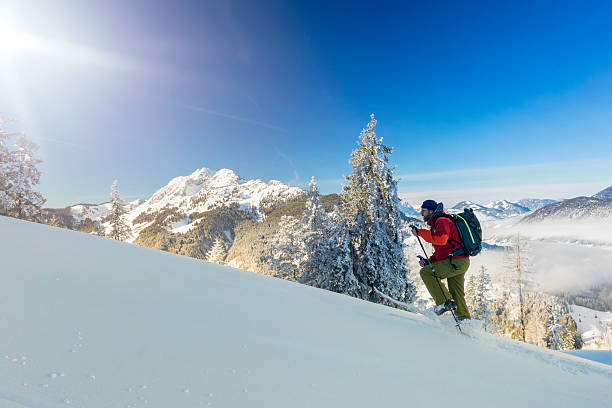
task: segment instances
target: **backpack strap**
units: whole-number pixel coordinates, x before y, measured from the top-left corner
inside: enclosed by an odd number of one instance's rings
[[[451,266],[452,264],[452,253],[458,249],[463,248],[463,243],[454,239],[449,236],[448,240],[451,244],[455,244],[456,247],[451,252]],[[456,230],[457,228],[454,221],[454,220],[452,216],[447,214],[439,214],[435,219],[433,224],[434,226],[434,232],[435,230],[435,224],[438,220],[440,218],[445,218],[449,219],[455,228]]]

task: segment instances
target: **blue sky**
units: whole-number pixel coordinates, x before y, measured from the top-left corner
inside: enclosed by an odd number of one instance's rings
[[[52,208],[80,202],[106,202],[112,181],[118,178],[120,192],[125,199],[146,198],[174,177],[189,174],[197,168],[231,168],[244,178],[276,179],[303,187],[315,175],[324,193],[339,192],[345,175],[350,172],[349,155],[372,112],[378,120],[377,134],[395,149],[391,159],[400,180],[400,194],[415,203],[430,197],[450,204],[464,199],[485,202],[497,199],[558,198],[592,194],[612,184],[612,3],[603,2],[514,2],[504,5],[493,2],[405,2],[401,5],[382,2],[212,2],[114,1],[99,2],[63,1],[5,1],[0,4],[0,21],[11,21],[10,52],[0,52],[0,113],[19,121],[15,126],[41,145],[41,190]],[[6,51],[8,35],[0,43]]]

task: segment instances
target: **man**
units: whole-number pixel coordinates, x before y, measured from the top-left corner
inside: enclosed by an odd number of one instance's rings
[[[428,261],[423,258],[419,261],[421,268],[420,275],[436,304],[436,313],[441,314],[451,310],[456,310],[456,316],[458,320],[469,319],[470,315],[465,300],[464,286],[465,274],[470,264],[469,256],[453,254],[461,247],[461,239],[457,229],[452,220],[444,216],[443,205],[432,200],[425,200],[421,208],[421,215],[430,227],[430,230],[413,227],[411,232],[415,235],[434,245],[434,252]],[[447,279],[448,288],[440,279]],[[429,265],[429,261],[433,266],[434,272]]]

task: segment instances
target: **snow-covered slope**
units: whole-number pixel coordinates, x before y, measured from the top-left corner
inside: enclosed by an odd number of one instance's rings
[[[420,205],[413,205],[406,201],[401,200],[403,201],[400,201],[400,209],[403,213],[409,217],[420,217]]]
[[[609,187],[593,195],[593,197],[599,198],[602,199],[612,199],[612,186]]]
[[[553,203],[557,201],[558,200],[548,199],[538,199],[529,198],[525,199],[517,200],[516,204],[527,208],[531,211],[534,211],[539,209],[545,206]]]
[[[521,215],[526,213],[530,211],[530,209],[519,204],[510,202],[506,200],[498,200],[488,204],[486,207],[493,209],[498,211],[506,217],[511,216]]]
[[[523,222],[537,222],[552,219],[570,219],[593,218],[608,218],[612,217],[612,199],[603,199],[592,197],[577,197],[550,204],[524,217]]]
[[[462,201],[454,205],[451,209],[462,210],[465,208],[470,208],[476,211],[477,210],[486,210],[486,207],[480,204],[478,204],[474,202],[466,200],[467,201]]]
[[[279,181],[273,180],[267,183],[257,179],[251,180],[245,180],[229,169],[222,169],[215,172],[206,168],[196,170],[190,175],[177,177],[171,180],[168,184],[157,191],[146,201],[139,200],[126,205],[126,220],[131,228],[132,235],[129,241],[133,242],[138,236],[141,231],[155,221],[158,214],[163,211],[166,219],[175,218],[168,226],[170,232],[176,232],[185,233],[196,225],[198,221],[190,219],[190,215],[205,212],[219,207],[236,205],[240,209],[253,212],[255,217],[260,217],[259,209],[263,206],[278,202],[282,202],[298,196],[304,194],[304,189],[287,185]],[[77,223],[89,218],[95,221],[100,221],[110,213],[110,202],[97,205],[86,205],[80,204],[69,207],[71,214]]]
[[[92,220],[98,221],[109,215],[111,209],[111,205],[110,201],[105,203],[97,204],[78,204],[67,207],[75,222],[80,223],[88,218]],[[139,199],[125,204],[125,208],[126,212],[131,211],[143,203],[144,202]]]
[[[463,201],[458,203],[454,206],[447,210],[451,213],[461,212],[466,208],[470,208],[474,210],[474,211],[481,220],[496,220],[505,218],[506,216],[502,211],[496,208],[492,208],[470,201]]]
[[[222,169],[214,173],[210,169],[202,168],[187,176],[177,177],[169,182],[166,186],[155,192],[151,198],[143,203],[134,210],[132,215],[136,216],[144,211],[159,209],[170,206],[186,213],[206,211],[221,205],[237,204],[245,209],[258,208],[265,200],[286,199],[305,193],[302,189],[284,184],[276,179],[266,183],[260,180],[245,180],[239,177],[236,173],[229,169]]]
[[[518,406],[609,407],[612,396],[612,367],[473,331],[473,337],[459,335],[455,329],[414,314],[301,285],[141,247],[66,230],[0,217],[2,260],[0,294],[0,352],[0,404],[9,407],[125,407],[129,406],[178,407],[220,406],[225,407],[355,407],[392,406],[514,407]]]
[[[456,212],[461,211],[465,208],[470,208],[474,210],[478,216],[491,220],[504,219],[511,217],[520,216],[532,211],[532,209],[524,205],[506,200],[496,200],[486,205],[482,205],[471,201],[463,201],[455,205],[451,208],[451,212]],[[536,205],[540,202],[538,201],[532,200],[531,204]],[[541,200],[545,202],[549,200]]]
[[[581,306],[573,305],[570,308],[572,316],[576,322],[579,330],[582,332],[585,343],[584,349],[612,349],[612,312],[604,312],[595,310]]]
[[[240,209],[254,212],[257,217],[262,217],[258,210],[266,204],[285,201],[303,194],[304,190],[300,188],[287,185],[274,179],[267,183],[260,180],[245,180],[229,169],[222,169],[214,173],[209,169],[203,168],[197,170],[190,175],[174,178],[164,187],[153,194],[151,198],[127,213],[126,218],[132,227],[132,242],[142,230],[152,222],[134,222],[141,214],[168,211],[168,218],[173,214],[181,214],[182,220],[172,226],[171,232],[179,232],[183,233],[196,226],[197,220],[192,221],[189,216],[223,206],[237,205]]]

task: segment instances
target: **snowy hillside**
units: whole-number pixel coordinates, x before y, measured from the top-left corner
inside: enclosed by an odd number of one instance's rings
[[[156,223],[164,226],[169,233],[186,233],[198,224],[200,214],[217,208],[235,206],[240,210],[251,213],[254,218],[261,219],[262,215],[259,210],[263,207],[286,201],[304,194],[304,189],[287,185],[275,180],[266,183],[260,180],[244,180],[231,170],[223,169],[215,172],[203,167],[186,176],[176,177],[157,191],[146,201],[138,200],[125,204],[125,220],[131,229],[130,243],[135,241],[142,230]],[[110,202],[100,204],[78,204],[62,209],[47,209],[47,211],[54,212],[60,211],[73,217],[66,225],[78,226],[87,219],[96,222],[104,222],[110,211]],[[106,221],[106,231],[111,227]]]
[[[420,204],[418,205],[413,205],[409,203],[406,201],[401,201],[399,207],[400,209],[406,216],[411,217],[420,217]]]
[[[125,407],[129,406],[176,407],[220,406],[225,407],[293,407],[450,406],[459,407],[574,406],[609,407],[612,396],[612,367],[471,330],[472,336],[459,335],[454,328],[420,316],[317,289],[167,253],[67,230],[0,217],[2,260],[0,298],[2,303],[0,349],[0,405],[8,407]]]
[[[612,199],[603,199],[592,197],[577,197],[550,204],[524,217],[523,222],[538,222],[550,219],[568,219],[595,218],[599,217],[608,218],[612,217]]]
[[[78,204],[67,207],[76,223],[80,223],[88,218],[92,220],[99,220],[110,215],[111,203],[107,202],[108,203],[96,204]],[[125,210],[128,212],[142,204],[143,200],[136,200],[125,204]]]
[[[593,197],[599,198],[602,199],[612,199],[612,186],[609,187],[593,195]]]
[[[166,213],[165,218],[170,219],[177,216],[181,218],[170,225],[169,232],[176,232],[185,233],[197,225],[199,219],[190,216],[224,206],[228,207],[234,205],[244,211],[253,211],[255,216],[261,218],[259,210],[262,206],[276,202],[281,202],[304,194],[304,190],[284,184],[279,181],[273,180],[267,183],[260,180],[244,180],[231,170],[225,168],[215,172],[205,168],[194,171],[191,175],[174,178],[164,187],[155,192],[151,198],[127,213],[126,219],[132,227],[132,237],[129,241],[134,241],[142,230],[156,221],[149,220],[162,212]],[[138,220],[145,219],[144,223]]]
[[[583,337],[585,341],[584,349],[612,349],[612,312],[603,312],[575,305],[571,306],[571,313],[578,326],[579,330],[583,333]]]
[[[530,209],[519,204],[510,202],[506,200],[498,200],[488,204],[487,207],[493,209],[497,210],[505,216],[510,216],[521,215],[530,211]]]
[[[545,206],[553,203],[557,201],[558,200],[546,199],[538,199],[529,198],[525,199],[521,199],[515,203],[519,205],[527,208],[531,211],[534,211],[539,209]]]
[[[497,200],[484,205],[470,201],[462,201],[451,207],[446,208],[451,212],[459,212],[464,210],[464,208],[470,208],[474,210],[479,218],[490,221],[501,220],[513,217],[521,216],[555,202],[555,200],[549,199],[531,199],[522,199],[516,202],[512,202],[507,200]]]

